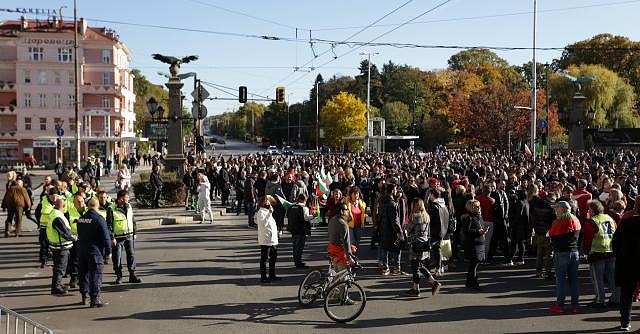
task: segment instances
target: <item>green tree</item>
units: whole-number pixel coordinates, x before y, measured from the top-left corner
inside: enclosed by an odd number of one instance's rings
[[[595,111],[595,117],[591,126],[614,127],[617,120],[620,127],[636,127],[640,123],[638,117],[632,110],[635,97],[632,87],[615,73],[601,65],[585,65],[575,66],[571,65],[568,69],[569,74],[575,77],[588,76],[594,77],[594,81],[582,85],[582,92],[586,96],[585,105],[585,120],[589,110]],[[552,101],[557,102],[560,109],[570,111],[571,105],[570,101],[576,90],[567,78],[554,73],[550,78],[550,90]]]
[[[366,105],[354,95],[346,92],[341,92],[326,103],[321,112],[321,118],[324,125],[325,137],[325,141],[332,146],[340,146],[343,142],[343,137],[348,136],[361,136],[365,134],[366,116]],[[346,146],[348,151],[353,152],[363,149],[360,141],[351,140],[347,142]]]
[[[262,133],[261,126],[261,119],[267,107],[263,104],[251,101],[246,103],[240,107],[239,112],[245,115],[246,119],[245,123],[245,132],[252,137]]]
[[[151,121],[152,117],[147,107],[146,103],[149,98],[153,96],[165,110],[164,118],[168,116],[168,106],[166,102],[168,101],[168,91],[161,86],[156,85],[147,80],[147,78],[137,69],[133,69],[132,73],[134,76],[133,89],[136,96],[136,101],[134,104],[134,112],[136,116],[135,131],[142,130],[145,136],[152,136],[152,134],[146,132],[147,124]],[[158,115],[154,115],[154,117],[158,117]]]
[[[448,61],[449,68],[455,71],[476,71],[479,69],[486,67],[496,67],[500,68],[509,66],[508,62],[490,50],[485,48],[473,48],[471,49],[465,50],[453,55]]]
[[[386,132],[390,135],[403,135],[411,132],[411,126],[412,116],[407,105],[402,102],[397,101],[385,103],[380,110],[380,116],[386,120]]]

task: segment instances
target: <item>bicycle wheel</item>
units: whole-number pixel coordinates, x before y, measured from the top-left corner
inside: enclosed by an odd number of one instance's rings
[[[307,274],[301,283],[299,287],[298,294],[298,299],[299,303],[303,306],[307,306],[311,304],[321,295],[322,291],[323,280],[321,272],[318,270],[313,270]]]
[[[335,285],[327,293],[324,300],[324,309],[327,316],[336,322],[345,323],[354,320],[361,314],[365,307],[366,303],[366,296],[364,290],[356,282],[346,281]]]

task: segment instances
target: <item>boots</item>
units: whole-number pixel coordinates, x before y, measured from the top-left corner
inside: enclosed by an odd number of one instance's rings
[[[70,283],[69,284],[69,288],[71,289],[75,289],[77,287],[78,281],[77,276],[75,275],[71,275]]]
[[[114,283],[115,284],[117,285],[122,283],[122,275],[117,275],[116,279]]]
[[[96,296],[91,298],[90,307],[93,308],[97,307],[99,308],[107,305],[108,303],[102,300],[101,299],[99,296]]]
[[[134,272],[130,272],[129,279],[129,283],[141,283],[141,279],[136,276]]]

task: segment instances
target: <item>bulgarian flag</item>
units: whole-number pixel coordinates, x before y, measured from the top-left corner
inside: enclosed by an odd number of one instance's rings
[[[277,199],[280,203],[284,207],[285,211],[294,204],[290,202],[283,198],[278,195],[275,195]]]
[[[316,173],[317,184],[316,187],[316,196],[320,196],[324,194],[328,194],[329,192],[329,188],[321,174]]]
[[[531,157],[533,154],[527,144],[524,144],[524,151],[523,153],[529,157]]]

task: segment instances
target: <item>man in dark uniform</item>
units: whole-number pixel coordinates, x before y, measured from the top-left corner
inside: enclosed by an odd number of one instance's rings
[[[136,237],[136,225],[133,216],[132,208],[129,202],[129,193],[125,190],[120,190],[117,194],[117,201],[111,205],[111,210],[112,214],[107,222],[109,228],[111,232],[111,236],[113,249],[113,254],[112,258],[114,270],[117,276],[115,284],[120,284],[122,281],[122,273],[121,256],[123,248],[126,253],[129,278],[129,283],[140,283],[141,279],[137,277],[135,273],[136,267],[134,244]]]
[[[106,221],[98,212],[100,208],[99,203],[95,198],[89,201],[89,210],[81,217],[77,219],[77,227],[79,240],[77,244],[79,257],[79,276],[80,290],[82,297],[82,305],[87,305],[87,293],[90,297],[90,307],[102,307],[107,304],[100,297],[101,287],[103,276],[103,271],[105,260],[111,256],[111,239],[108,227]]]
[[[49,248],[52,250],[54,263],[51,287],[51,295],[67,295],[67,287],[62,285],[62,279],[67,267],[69,256],[69,251],[77,237],[71,233],[69,221],[64,215],[66,205],[66,201],[62,198],[57,198],[54,204],[54,210],[52,214],[53,218],[51,222],[46,228],[46,235],[48,240]]]
[[[71,233],[77,236],[78,235],[77,228],[77,219],[86,212],[85,198],[81,195],[74,195],[71,204],[67,199],[67,211],[66,216],[69,221]],[[78,274],[78,259],[77,244],[75,241],[70,251],[70,255],[67,267],[67,271],[66,274],[70,276],[69,288],[72,289],[76,288],[78,280],[77,276]]]

